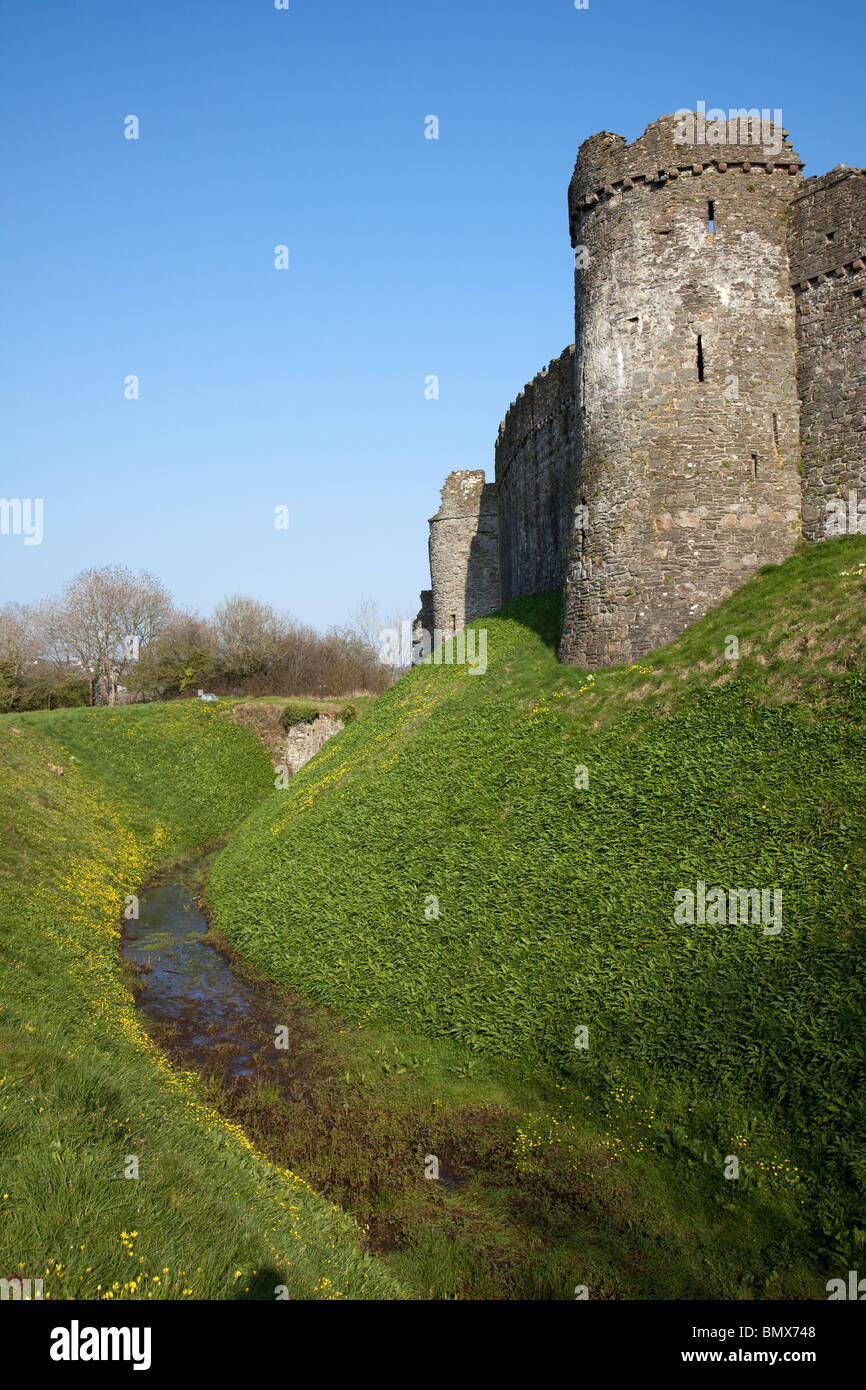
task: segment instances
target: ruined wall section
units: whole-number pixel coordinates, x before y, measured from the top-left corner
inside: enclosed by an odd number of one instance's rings
[[[483,470],[452,471],[443,486],[439,511],[430,520],[429,554],[432,589],[433,628],[444,633],[457,631],[475,618],[494,612],[500,605],[498,511],[495,484],[485,484]]]
[[[801,502],[794,304],[786,250],[789,202],[800,189],[800,159],[775,130],[768,150],[745,145],[679,146],[677,116],[655,121],[633,145],[605,131],[582,144],[568,196],[572,242],[581,252],[575,270],[577,388],[575,454],[578,504],[588,508],[588,527],[573,533],[569,548],[561,659],[592,668],[631,661],[672,638],[743,583],[762,564],[786,559],[799,537]],[[777,134],[782,153],[771,156]]]
[[[424,634],[431,634],[434,629],[433,590],[422,590],[420,594],[420,608],[414,620],[412,634],[413,650],[417,644],[424,642]]]
[[[503,604],[514,596],[546,592],[563,586],[570,528],[571,499],[574,486],[575,354],[572,344],[527,386],[510,408],[500,427],[495,452],[495,475],[499,506],[501,594]]]
[[[866,249],[866,170],[840,166],[824,176],[807,180],[792,205],[789,232],[790,273],[796,296],[803,475],[803,532],[808,540],[821,540],[827,536],[828,501],[856,492],[858,502],[866,503]],[[866,505],[859,519],[866,529]]]

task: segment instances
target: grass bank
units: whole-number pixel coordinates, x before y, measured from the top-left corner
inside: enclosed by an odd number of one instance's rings
[[[479,1288],[478,1270],[497,1243],[506,1263],[531,1227],[518,1208],[535,1186],[547,1193],[544,1261],[568,1298],[575,1283],[607,1296],[825,1297],[824,1284],[863,1257],[866,1168],[866,1043],[864,1039],[864,859],[866,792],[864,539],[847,538],[805,550],[781,567],[769,567],[664,651],[593,677],[555,661],[558,597],[519,601],[489,620],[487,674],[447,665],[419,667],[385,693],[288,785],[254,810],[212,870],[209,893],[218,929],[260,969],[370,1035],[376,1098],[394,1073],[396,1109],[442,1102],[441,1077],[458,1076],[469,1088],[447,1103],[496,1110],[509,1178],[502,1182],[461,1159],[470,1232],[462,1288]],[[698,884],[782,891],[782,928],[675,922],[675,894]],[[393,1259],[410,1283],[437,1287],[440,1233],[426,1229],[399,1244]]]
[[[274,787],[268,756],[248,732],[233,725],[226,708],[182,701],[174,704],[7,715],[0,719],[0,841],[0,1273],[42,1279],[46,1298],[274,1298],[277,1285],[291,1298],[399,1298],[395,1282],[360,1249],[357,1224],[283,1165],[267,1161],[238,1126],[214,1112],[195,1077],[175,1072],[142,1028],[121,978],[117,949],[123,906],[153,871],[227,835]]]

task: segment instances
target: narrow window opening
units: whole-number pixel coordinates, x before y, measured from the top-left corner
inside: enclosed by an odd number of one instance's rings
[[[452,613],[451,615],[452,621],[452,631],[456,633],[456,614]]]
[[[773,434],[774,441],[777,451],[779,446],[778,419],[777,414],[774,412],[772,416]]]
[[[828,242],[832,242],[835,237],[835,232],[829,232],[825,235]]]
[[[715,205],[714,200],[708,200],[708,229],[710,234],[714,234],[715,210]]]
[[[704,382],[704,358],[702,342],[702,336],[698,334],[697,341],[697,369],[699,382]]]
[[[751,457],[752,459],[753,474],[756,479],[758,477],[759,469],[759,459],[757,453],[752,453]]]
[[[586,552],[587,532],[587,524],[588,510],[587,505],[582,498],[579,508],[580,525],[578,535],[578,549],[579,557],[582,563]]]

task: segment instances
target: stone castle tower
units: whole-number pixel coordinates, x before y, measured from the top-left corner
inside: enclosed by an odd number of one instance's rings
[[[628,147],[621,136],[597,134],[582,145],[568,195],[573,244],[588,254],[576,257],[577,464],[584,523],[574,533],[567,560],[562,653],[578,665],[594,667],[630,660],[661,644],[743,582],[760,564],[787,558],[800,535],[799,424],[795,348],[795,314],[788,273],[787,212],[799,180],[800,162],[788,145],[770,169],[745,159],[743,147],[674,146],[678,118],[668,116]]]
[[[760,565],[785,560],[801,537],[823,539],[828,499],[858,494],[866,527],[866,172],[843,167],[803,183],[800,162],[780,128],[727,122],[717,143],[684,144],[682,113],[655,121],[632,145],[605,131],[582,144],[569,190],[569,220],[575,255],[575,342],[520,394],[499,429],[493,485],[480,472],[450,474],[430,536],[432,599],[422,612],[445,637],[462,620],[480,616],[516,595],[564,589],[560,659],[590,668],[631,661],[668,641],[746,580]]]

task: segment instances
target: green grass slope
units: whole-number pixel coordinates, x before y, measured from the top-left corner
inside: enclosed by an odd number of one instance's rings
[[[0,1216],[0,1273],[43,1278],[46,1298],[273,1298],[280,1283],[292,1298],[399,1297],[394,1282],[360,1251],[356,1224],[294,1174],[263,1159],[241,1130],[206,1106],[193,1076],[175,1073],[141,1027],[121,975],[117,944],[124,902],[153,870],[229,833],[274,785],[269,759],[249,733],[234,726],[225,708],[188,702],[170,705],[9,715],[0,719]],[[124,1176],[130,1154],[139,1160],[139,1178]]]
[[[614,1151],[680,1184],[687,1169],[712,1175],[724,1221],[741,1221],[743,1193],[764,1194],[800,1226],[814,1273],[811,1296],[823,1297],[823,1280],[862,1251],[866,1178],[866,1032],[864,1026],[864,841],[866,837],[866,541],[856,537],[822,544],[764,571],[670,646],[635,665],[589,676],[555,661],[558,596],[513,602],[503,613],[472,625],[488,632],[488,670],[473,676],[465,666],[421,665],[383,695],[291,781],[254,810],[212,870],[209,891],[218,929],[271,977],[332,1008],[339,1016],[403,1034],[451,1040],[490,1063],[551,1082],[576,1128],[594,1125]],[[782,890],[782,930],[767,936],[760,925],[676,925],[675,892],[701,881],[712,887]],[[538,1144],[562,1143],[550,1116],[538,1124]],[[722,1178],[729,1154],[742,1164],[738,1183]],[[731,635],[741,643],[737,662],[724,655]],[[588,1028],[588,1049],[574,1047],[579,1027]],[[587,768],[586,788],[574,785],[580,766]]]

